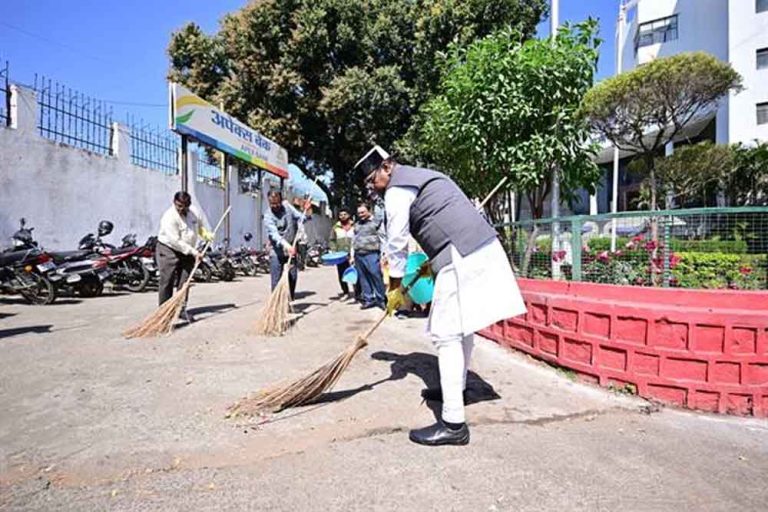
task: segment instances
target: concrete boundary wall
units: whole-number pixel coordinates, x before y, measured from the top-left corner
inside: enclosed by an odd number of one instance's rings
[[[603,386],[635,390],[640,396],[683,407],[711,412],[768,417],[768,292],[659,289],[544,280],[519,279],[519,284],[528,308],[527,314],[501,322],[483,331],[482,335],[510,348],[522,351],[537,358],[574,371],[582,378]]]
[[[94,232],[100,219],[111,220],[116,227],[107,240],[117,245],[126,233],[136,233],[140,243],[157,232],[161,215],[171,204],[173,193],[181,188],[179,176],[168,176],[159,171],[143,168],[130,163],[131,141],[126,127],[117,124],[113,127],[112,156],[105,156],[51,141],[39,135],[36,120],[38,109],[34,91],[13,85],[11,93],[11,128],[0,128],[0,248],[10,244],[10,236],[18,229],[20,216],[26,218],[38,243],[49,249],[75,249],[79,239],[87,233]],[[231,237],[233,245],[242,245],[244,232],[260,233],[262,228],[261,201],[256,195],[241,193],[234,182],[230,188],[230,202],[232,206]],[[224,208],[224,189],[193,181],[195,165],[190,161],[190,186],[195,188],[193,193],[212,224],[216,223]],[[216,238],[223,239],[223,233]]]

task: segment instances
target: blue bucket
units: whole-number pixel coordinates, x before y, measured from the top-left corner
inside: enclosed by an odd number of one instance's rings
[[[345,251],[338,251],[334,252],[330,252],[322,255],[321,258],[322,262],[327,265],[338,265],[342,264],[347,261],[348,257],[348,253]]]
[[[345,282],[354,285],[358,282],[358,273],[355,267],[351,266],[343,272],[342,279]]]
[[[409,291],[409,295],[414,303],[421,305],[432,301],[434,290],[434,277],[420,277]],[[427,254],[419,252],[409,254],[407,261],[405,273],[402,282],[402,286],[406,287],[418,277],[419,270],[422,264],[428,260]]]

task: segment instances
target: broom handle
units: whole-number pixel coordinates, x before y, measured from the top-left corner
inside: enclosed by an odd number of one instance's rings
[[[477,208],[480,211],[484,206],[507,181],[507,177],[505,175],[489,194],[485,198]],[[376,323],[372,325],[364,335],[363,339],[367,340],[372,335],[388,316],[386,310]],[[429,261],[425,261],[419,268],[419,275],[403,290],[403,294],[407,294],[417,281],[422,277],[421,273],[426,270],[429,264]]]
[[[206,253],[212,242],[215,237],[215,235],[224,220],[231,211],[231,205],[225,211],[221,217],[213,231],[211,236],[211,240],[207,241],[202,250],[200,254],[203,255]],[[202,257],[197,259],[193,268],[184,286],[185,286],[191,282],[197,269],[202,261]]]

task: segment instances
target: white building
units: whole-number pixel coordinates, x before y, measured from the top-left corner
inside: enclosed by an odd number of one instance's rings
[[[768,141],[768,0],[640,0],[630,12],[627,24],[624,28],[622,71],[627,71],[654,59],[691,51],[704,51],[730,63],[743,78],[744,91],[730,95],[717,113],[716,120],[715,141],[719,143],[751,142],[755,140]]]
[[[628,7],[627,14],[617,32],[624,35],[617,45],[622,54],[620,71],[626,72],[660,57],[668,57],[682,52],[705,51],[728,63],[742,76],[744,89],[738,93],[731,93],[722,103],[718,110],[687,129],[678,139],[693,142],[708,140],[723,144],[740,143],[750,144],[756,141],[768,141],[768,0],[623,0]],[[606,168],[606,179],[598,194],[598,207],[600,214],[610,211],[610,194],[612,179],[610,168],[613,157],[613,147],[606,147],[598,158],[598,163]],[[620,180],[619,211],[629,209],[631,200],[638,194],[639,183],[633,182],[623,171],[630,155],[622,153]]]

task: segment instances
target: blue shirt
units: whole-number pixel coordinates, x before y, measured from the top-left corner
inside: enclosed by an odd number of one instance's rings
[[[305,220],[305,215],[297,210],[286,201],[282,202],[283,209],[281,214],[275,215],[271,208],[268,208],[264,216],[265,224],[268,236],[274,247],[283,247],[286,245],[292,245],[293,240],[287,240],[280,232],[278,228],[278,221],[283,220],[285,216],[289,216],[295,221],[297,225]],[[292,229],[294,237],[296,231]]]

